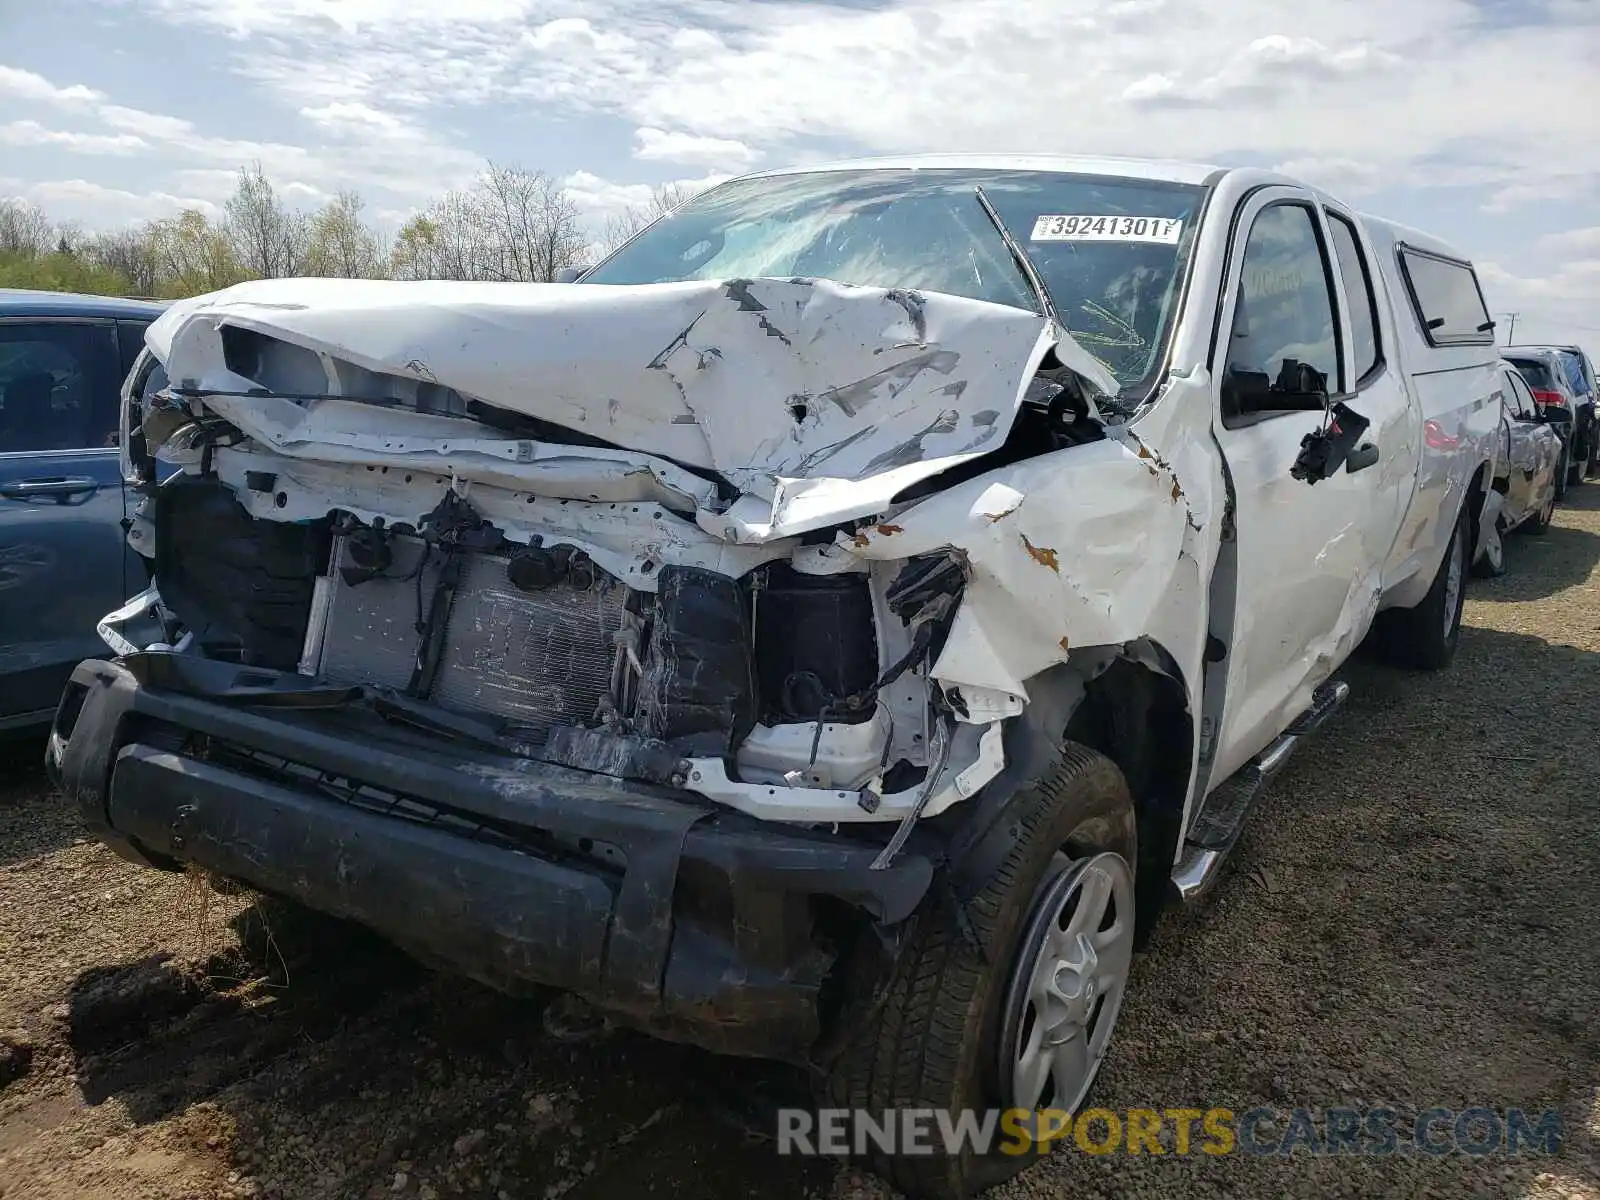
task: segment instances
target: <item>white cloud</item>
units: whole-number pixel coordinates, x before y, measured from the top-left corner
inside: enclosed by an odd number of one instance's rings
[[[1600,172],[1576,173],[1555,171],[1524,174],[1492,191],[1482,206],[1484,213],[1503,214],[1531,204],[1549,201],[1579,201],[1600,192]]]
[[[1571,255],[1600,259],[1600,226],[1591,226],[1548,235],[1540,239],[1539,244],[1541,249],[1560,255]]]
[[[0,93],[5,93],[27,101],[58,103],[99,100],[103,94],[82,85],[74,85],[64,88],[57,87],[45,78],[31,71],[0,65]]]
[[[1324,189],[1332,193],[1354,199],[1374,191],[1382,184],[1383,172],[1372,163],[1342,158],[1305,157],[1292,159],[1272,166],[1272,170]]]
[[[658,185],[645,183],[620,183],[603,178],[593,173],[579,170],[561,179],[562,185],[573,198],[583,216],[596,228],[603,224],[606,218],[619,215],[628,209],[643,210],[647,208]],[[675,186],[687,193],[698,192],[726,180],[729,175],[709,173],[703,177],[670,181],[666,186]]]
[[[1175,81],[1169,76],[1156,73],[1143,76],[1122,90],[1122,99],[1135,103],[1160,101],[1174,95],[1177,89]]]
[[[1573,319],[1579,319],[1579,311],[1586,311],[1593,317],[1592,305],[1596,296],[1600,296],[1600,255],[1587,258],[1574,259],[1562,263],[1550,274],[1536,278],[1522,276],[1496,262],[1482,263],[1480,269],[1486,283],[1505,293],[1496,302],[1514,307],[1519,303],[1547,302],[1574,306]]]
[[[202,198],[176,195],[162,191],[141,193],[108,187],[83,179],[40,181],[22,184],[16,191],[19,196],[46,209],[52,219],[60,221],[79,221],[98,226],[125,224],[176,215],[185,209],[193,208],[214,217],[220,214],[218,206]]]
[[[1575,343],[1583,346],[1594,360],[1600,361],[1600,324],[1595,318],[1600,312],[1600,246],[1591,257],[1564,260],[1549,273],[1537,276],[1526,274],[1525,266],[1514,270],[1494,261],[1477,263],[1491,309],[1498,314],[1517,313],[1516,340],[1522,344],[1553,343]]]
[[[405,123],[393,114],[385,112],[360,102],[332,102],[320,107],[307,107],[300,109],[300,115],[318,124],[335,129],[357,129],[365,131],[378,130],[393,132],[405,128]]]
[[[194,134],[192,121],[115,104],[101,103],[94,105],[93,111],[98,118],[113,128],[157,139],[176,140],[187,138]]]
[[[478,156],[438,138],[419,125],[359,101],[342,101],[303,110],[302,114],[340,144],[322,151],[287,142],[244,139],[202,133],[191,120],[108,102],[104,93],[80,85],[60,86],[32,72],[0,67],[0,89],[99,121],[122,135],[51,135],[53,144],[95,153],[118,153],[117,147],[139,149],[164,158],[216,165],[176,169],[179,176],[199,172],[214,183],[226,177],[227,185],[216,198],[231,192],[240,166],[257,162],[292,197],[321,198],[347,186],[380,189],[420,198],[467,177],[482,163]],[[38,122],[13,122],[24,127],[13,132],[11,140],[43,136],[28,129]]]
[[[635,159],[712,167],[747,167],[760,158],[760,153],[739,140],[699,136],[645,126],[635,130],[636,147],[634,153]]]
[[[0,143],[19,147],[38,146],[53,146],[80,153],[95,154],[127,155],[147,147],[141,138],[130,134],[100,135],[50,129],[35,120],[16,120],[0,126]]]
[[[870,151],[1004,149],[1214,158],[1247,151],[1271,159],[1357,162],[1403,175],[1471,147],[1495,186],[1539,188],[1550,173],[1548,144],[1580,162],[1600,145],[1595,5],[1549,0],[1548,13],[1572,29],[1486,20],[1476,0],[1340,0],[1287,15],[1279,0],[892,0],[870,8],[780,0],[754,5],[705,0],[379,0],[153,0],[156,18],[244,38],[235,66],[298,110],[356,103],[426,123],[427,113],[463,106],[525,107],[530,116],[604,113],[662,133],[660,143],[639,143],[643,160],[738,168],[740,148],[771,160],[827,140]]]

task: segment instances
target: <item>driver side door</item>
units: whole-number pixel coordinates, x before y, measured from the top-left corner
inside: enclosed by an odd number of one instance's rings
[[[1227,683],[1211,779],[1222,781],[1267,746],[1312,703],[1313,693],[1353,649],[1370,624],[1380,592],[1380,570],[1394,537],[1406,478],[1404,386],[1382,364],[1377,306],[1362,264],[1350,266],[1352,289],[1366,308],[1356,328],[1363,351],[1358,363],[1336,246],[1322,204],[1296,188],[1261,188],[1241,206],[1233,231],[1218,337],[1211,356],[1216,387],[1214,428],[1232,482],[1235,504],[1235,614],[1224,663]],[[1322,410],[1243,411],[1227,380],[1240,373],[1277,378],[1286,360],[1306,364],[1326,377],[1330,403],[1343,400],[1372,422],[1362,441],[1377,446],[1378,459],[1309,484],[1290,475],[1305,438],[1323,430],[1328,415]]]

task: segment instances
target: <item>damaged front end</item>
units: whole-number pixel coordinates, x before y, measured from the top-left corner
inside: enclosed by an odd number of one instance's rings
[[[149,333],[166,384],[125,397],[125,467],[145,492],[129,541],[152,562],[153,587],[101,628],[125,665],[84,665],[59,719],[51,755],[106,839],[146,862],[195,859],[265,887],[286,886],[277,860],[288,854],[310,902],[373,923],[399,941],[506,987],[510,976],[571,988],[654,1029],[722,1049],[808,1057],[825,1029],[825,979],[844,962],[881,961],[931,879],[945,833],[922,835],[918,826],[974,796],[1007,767],[1004,732],[1042,673],[1145,634],[1202,517],[1166,459],[1094,409],[1116,382],[1041,316],[983,301],[799,279],[702,284],[496,289],[492,285],[269,281],[175,306]],[[311,845],[378,811],[468,829],[474,838],[623,873],[603,905],[618,941],[595,962],[515,962],[528,933],[461,960],[469,913],[422,878],[442,864],[416,848],[386,851],[407,868],[333,861]],[[776,1043],[745,1033],[768,1018],[730,997],[730,964],[758,962],[806,997]],[[125,703],[168,732],[142,749],[85,750],[81,710],[99,692],[145,696]],[[305,812],[293,839],[222,795],[215,771],[255,779],[287,813],[294,788],[344,796],[351,813]],[[118,826],[116,787],[126,757],[130,780],[192,783],[189,805],[223,823],[198,835],[156,801]],[[335,877],[392,871],[435,906],[422,934]],[[689,968],[657,943],[660,922],[687,921],[680,943]],[[135,611],[164,625],[153,644],[122,635]],[[636,970],[613,960],[631,936],[652,947]],[[661,1009],[663,989],[700,998],[675,1015]],[[630,877],[647,893],[624,918]],[[509,910],[463,883],[500,920]],[[155,454],[179,470],[158,485]],[[340,746],[365,741],[376,766]]]
[[[978,300],[808,281],[758,280],[630,288],[535,288],[514,297],[474,285],[440,285],[428,304],[400,304],[406,289],[344,281],[297,282],[327,293],[318,305],[280,298],[282,282],[248,285],[173,310],[150,334],[169,384],[127,405],[128,469],[150,483],[155,450],[183,468],[136,516],[134,545],[152,558],[159,597],[174,626],[163,644],[348,685],[384,689],[473,720],[517,753],[568,767],[678,787],[762,819],[808,823],[883,822],[936,813],[979,789],[1000,770],[999,722],[1021,710],[1023,678],[946,686],[933,669],[955,624],[971,567],[960,534],[890,557],[880,545],[930,485],[1103,436],[1087,395],[1115,384],[1062,366],[1042,317]],[[515,315],[530,336],[495,338]],[[640,348],[626,369],[615,360],[618,343]],[[561,340],[535,336],[559,320]]]

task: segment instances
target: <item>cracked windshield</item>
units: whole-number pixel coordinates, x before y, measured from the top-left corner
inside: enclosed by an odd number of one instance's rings
[[[736,181],[711,190],[647,229],[585,278],[590,283],[625,284],[747,277],[821,277],[849,283],[938,291],[1036,310],[1038,303],[976,196],[980,186],[1039,272],[1063,321],[1077,340],[1112,372],[1126,397],[1144,393],[1157,370],[1193,241],[1202,188],[1161,182],[1028,171],[876,170],[803,173]]]

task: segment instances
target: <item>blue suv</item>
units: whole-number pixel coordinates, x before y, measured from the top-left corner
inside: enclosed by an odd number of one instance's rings
[[[142,348],[145,328],[163,311],[160,304],[93,296],[0,289],[0,731],[47,725],[70,672],[80,660],[109,653],[95,628],[100,619],[147,585],[144,562],[126,546],[125,503],[117,437],[121,383]]]

